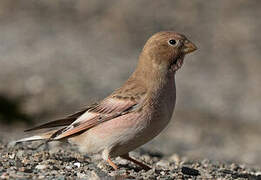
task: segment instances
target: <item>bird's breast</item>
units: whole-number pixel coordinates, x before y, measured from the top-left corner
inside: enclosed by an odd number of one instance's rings
[[[172,116],[174,110],[176,99],[176,95],[175,80],[173,76],[164,86],[163,86],[159,89],[151,94],[148,105],[145,110],[147,115],[147,120],[146,129],[148,136],[153,137],[157,135],[166,127],[170,120]]]

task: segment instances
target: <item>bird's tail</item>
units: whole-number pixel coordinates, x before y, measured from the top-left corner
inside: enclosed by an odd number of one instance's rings
[[[48,131],[48,132],[32,136],[20,139],[13,142],[13,143],[17,144],[16,143],[26,142],[35,141],[42,141],[40,140],[50,141],[52,140],[52,136],[58,131],[56,130],[51,130],[53,131]]]

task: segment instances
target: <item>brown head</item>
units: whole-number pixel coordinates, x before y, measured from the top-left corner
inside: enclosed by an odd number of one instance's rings
[[[185,55],[194,51],[198,48],[183,35],[175,32],[169,31],[162,31],[164,32],[159,32],[150,37],[146,43],[140,56],[138,67],[142,67],[142,69],[146,68],[146,71],[151,71],[151,73],[155,72],[160,73],[158,72],[166,73],[170,72],[171,73],[175,72],[182,66]]]

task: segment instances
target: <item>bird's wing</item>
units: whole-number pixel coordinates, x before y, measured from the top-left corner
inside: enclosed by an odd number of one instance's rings
[[[69,126],[71,124],[79,117],[90,109],[96,106],[98,104],[93,104],[89,106],[84,108],[81,110],[74,113],[63,118],[54,120],[44,124],[39,125],[35,127],[25,130],[25,132],[33,131],[35,130],[47,128],[50,128],[64,126]]]
[[[84,113],[68,126],[58,131],[52,136],[51,135],[51,139],[56,140],[71,136],[76,135],[85,131],[97,125],[106,121],[110,120],[128,113],[132,112],[137,109],[138,102],[132,99],[118,99],[110,97],[106,99],[99,104],[92,108],[91,108]]]

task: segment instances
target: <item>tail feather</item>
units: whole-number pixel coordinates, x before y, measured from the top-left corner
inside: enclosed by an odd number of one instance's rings
[[[52,140],[52,136],[58,132],[56,131],[60,131],[58,130],[51,130],[53,131],[48,131],[48,132],[32,136],[24,138],[14,141],[14,143],[28,142],[33,141],[48,140],[48,141]]]
[[[43,138],[43,137],[39,135],[34,135],[36,136],[33,136],[25,138],[20,139],[16,141],[15,142],[15,143],[19,143],[23,142],[32,141],[45,140],[45,138]]]
[[[10,142],[15,144],[18,143],[30,141],[35,141],[44,140],[48,142],[50,141],[54,141],[57,139],[53,139],[57,136],[68,126],[73,123],[73,122],[87,111],[92,108],[96,106],[98,104],[93,104],[79,111],[64,118],[55,120],[38,126],[25,130],[25,132],[31,131],[48,128],[57,128],[62,126],[66,126],[57,130],[51,130],[45,133],[40,134],[25,138],[20,139],[16,141]]]

